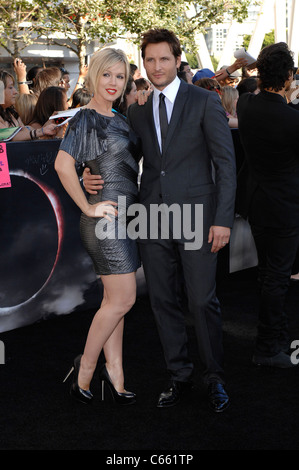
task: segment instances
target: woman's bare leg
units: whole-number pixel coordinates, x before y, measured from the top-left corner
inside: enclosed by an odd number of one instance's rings
[[[111,335],[106,342],[104,346],[104,353],[106,361],[106,367],[112,382],[115,388],[119,392],[125,392],[124,385],[123,362],[123,338],[124,322],[124,318],[122,318]]]
[[[135,302],[136,294],[136,280],[135,273],[104,276],[101,277],[104,288],[103,300],[100,308],[96,313],[91,324],[88,334],[83,355],[81,361],[78,381],[80,388],[88,390],[100,354],[105,345],[108,356],[108,360],[116,365],[122,363],[122,353],[123,319],[124,315],[129,311]],[[118,386],[123,387],[123,378],[115,377]],[[110,351],[115,347],[115,353]],[[113,366],[109,372],[113,373]],[[108,341],[112,335],[111,343]],[[113,334],[116,329],[115,337]]]

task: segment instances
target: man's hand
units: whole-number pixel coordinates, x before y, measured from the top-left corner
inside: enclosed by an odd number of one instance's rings
[[[147,102],[148,98],[151,94],[152,93],[152,89],[149,88],[148,90],[139,90],[137,93],[137,101],[139,105],[143,105]]]
[[[211,226],[210,228],[208,240],[209,243],[213,242],[212,245],[211,252],[215,253],[226,246],[228,244],[230,236],[230,228],[226,227],[218,226]]]
[[[83,175],[83,182],[85,190],[90,194],[96,194],[99,190],[103,189],[103,186],[104,182],[101,176],[102,175],[92,175],[89,168],[85,168],[82,177]]]

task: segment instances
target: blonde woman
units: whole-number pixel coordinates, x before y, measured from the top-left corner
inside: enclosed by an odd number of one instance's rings
[[[27,93],[29,94],[22,93],[18,95],[16,99],[15,108],[20,117],[22,122],[26,125],[29,125],[33,118],[35,108],[37,101],[37,96],[33,94]]]
[[[227,117],[228,119],[229,127],[233,128],[237,128],[238,126],[238,122],[236,110],[237,103],[239,96],[238,90],[235,88],[228,86],[224,86],[221,90],[221,98],[222,104],[226,112]]]
[[[55,167],[63,186],[81,210],[80,232],[83,243],[93,262],[96,274],[101,277],[104,289],[103,299],[90,327],[83,354],[76,357],[73,367],[73,381],[70,392],[73,397],[84,403],[90,403],[93,397],[90,386],[101,351],[103,350],[106,362],[99,371],[102,384],[108,386],[114,401],[120,404],[130,404],[135,402],[135,393],[125,391],[122,358],[122,348],[124,317],[134,304],[136,295],[136,282],[135,273],[140,265],[137,244],[128,237],[126,230],[126,216],[121,217],[120,207],[117,208],[118,197],[123,195],[127,207],[137,200],[138,153],[137,142],[129,128],[125,118],[112,110],[113,103],[118,97],[123,96],[129,76],[129,66],[126,56],[122,51],[111,48],[106,48],[94,54],[90,62],[85,84],[92,96],[90,102],[78,112],[70,122],[56,159]],[[101,174],[105,182],[102,190],[87,199],[81,188],[75,168],[75,161],[85,164],[93,174]],[[103,236],[101,229],[104,225],[109,234],[114,236]]]
[[[42,91],[47,88],[51,86],[61,86],[63,85],[62,80],[62,74],[61,70],[57,67],[53,66],[54,67],[50,67],[40,70],[42,71],[39,71],[35,78],[34,86],[33,91],[36,96],[39,96]]]

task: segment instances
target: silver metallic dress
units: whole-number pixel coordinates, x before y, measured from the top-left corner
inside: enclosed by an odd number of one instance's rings
[[[80,233],[83,244],[93,262],[96,274],[101,275],[120,274],[134,272],[140,267],[140,262],[137,243],[128,236],[127,227],[129,220],[127,216],[127,210],[130,205],[137,202],[138,194],[137,182],[139,150],[138,139],[130,129],[123,115],[116,114],[112,117],[107,117],[99,114],[94,110],[84,108],[79,111],[69,123],[65,136],[61,144],[60,149],[68,153],[79,163],[83,163],[90,168],[92,174],[101,175],[104,182],[103,189],[96,195],[88,195],[89,203],[93,204],[103,201],[110,200],[118,203],[118,216],[112,219],[112,223],[103,218],[94,218],[81,214],[80,225]]]

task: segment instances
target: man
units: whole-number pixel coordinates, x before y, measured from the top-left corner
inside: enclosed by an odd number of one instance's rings
[[[61,74],[61,86],[65,89],[67,93],[70,88],[70,76],[68,71],[63,68],[60,68]]]
[[[237,110],[239,122],[239,130],[249,170],[247,200],[244,215],[248,215],[258,254],[261,286],[260,295],[258,334],[253,359],[254,364],[283,368],[292,367],[291,357],[287,354],[290,344],[288,339],[287,322],[284,307],[289,281],[299,242],[299,154],[297,140],[299,125],[299,112],[287,104],[285,96],[292,82],[294,61],[286,43],[278,43],[262,49],[257,61],[261,92],[257,94],[246,93],[239,98]]]
[[[192,84],[192,79],[194,75],[188,63],[189,62],[181,61],[180,66],[178,69],[178,75],[180,78],[180,73],[184,73],[186,78],[186,80],[185,81],[190,84]]]
[[[178,266],[182,266],[188,298],[190,312],[193,316],[203,371],[203,381],[207,388],[210,406],[217,412],[223,411],[230,401],[224,387],[221,313],[215,290],[217,252],[228,243],[234,216],[235,182],[235,163],[232,139],[223,108],[218,95],[178,80],[177,71],[181,62],[181,50],[179,41],[173,33],[162,28],[144,33],[141,49],[145,70],[155,89],[144,106],[136,104],[129,107],[127,114],[130,124],[142,141],[143,167],[140,191],[140,201],[149,217],[154,206],[163,204],[168,208],[175,204],[184,212],[186,205],[193,210],[190,223],[196,237],[199,232],[203,231],[203,243],[195,249],[186,249],[186,234],[174,235],[178,228],[186,228],[183,224],[177,228],[173,219],[169,217],[169,236],[165,237],[160,225],[158,238],[152,237],[153,225],[149,220],[149,236],[140,240],[140,249],[151,305],[155,316],[167,366],[171,379],[169,387],[160,395],[157,406],[162,408],[175,405],[190,386],[193,369],[187,350],[187,335],[184,315],[179,305],[177,293]],[[160,122],[159,111],[160,94],[164,92],[168,126],[166,137],[161,135],[161,126],[164,133],[163,119]],[[196,207],[203,207],[203,220],[193,215]],[[212,177],[212,163],[215,169],[215,183]]]

